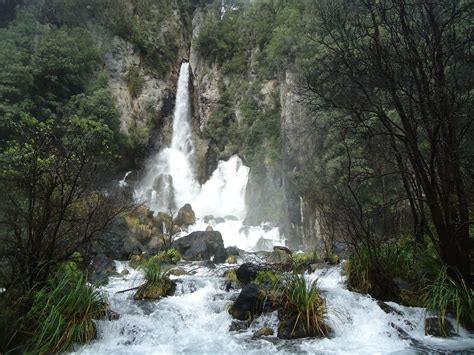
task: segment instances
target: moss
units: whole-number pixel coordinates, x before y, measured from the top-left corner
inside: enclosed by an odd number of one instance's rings
[[[176,288],[175,284],[167,277],[165,276],[158,282],[146,282],[145,284],[141,285],[135,294],[134,297],[135,300],[156,300],[166,296],[172,295]]]
[[[229,269],[224,272],[224,276],[227,282],[228,281],[229,281],[233,283],[237,282],[236,270],[234,269]]]

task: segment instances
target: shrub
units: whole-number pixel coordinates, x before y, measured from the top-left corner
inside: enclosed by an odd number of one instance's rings
[[[134,296],[134,300],[154,299],[158,299],[165,296],[173,294],[175,290],[175,285],[166,274],[167,270],[162,267],[161,263],[154,259],[149,259],[140,266],[144,270],[145,283],[140,286]]]
[[[138,67],[133,65],[128,70],[124,77],[124,79],[127,85],[130,94],[132,98],[136,98],[137,97],[141,94],[145,81]]]
[[[96,327],[93,320],[103,318],[106,312],[107,304],[105,296],[97,289],[87,283],[86,275],[66,270],[58,274],[44,287],[34,295],[32,307],[27,317],[37,324],[33,339],[33,353],[60,352],[68,351],[75,342],[84,343],[90,342],[96,335]]]
[[[283,328],[290,326],[290,332],[288,337],[319,336],[326,336],[329,332],[329,328],[324,320],[327,310],[325,301],[320,295],[316,285],[316,281],[308,283],[303,275],[292,275],[283,291],[283,299],[282,310],[284,317],[288,321],[280,323],[279,335]]]
[[[181,256],[179,252],[179,251],[174,248],[171,248],[161,252],[155,256],[150,259],[153,260],[159,263],[170,264],[176,264],[181,260]]]
[[[439,316],[440,328],[442,332],[446,329],[445,324],[448,314],[452,313],[458,323],[463,323],[470,327],[474,326],[474,291],[468,287],[456,270],[451,270],[446,266],[442,266],[434,280],[427,283],[424,289],[424,305],[427,311],[435,313]]]

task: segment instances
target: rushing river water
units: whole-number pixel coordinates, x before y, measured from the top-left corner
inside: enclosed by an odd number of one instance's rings
[[[322,339],[282,340],[277,338],[277,315],[273,313],[260,317],[248,330],[241,332],[229,332],[232,317],[226,310],[239,291],[225,292],[223,273],[230,265],[220,265],[215,269],[202,268],[196,263],[189,263],[181,266],[192,274],[173,278],[178,284],[176,295],[157,301],[133,301],[133,292],[117,294],[116,292],[141,284],[143,280],[141,273],[129,268],[131,274],[112,278],[104,290],[109,294],[111,307],[122,315],[118,321],[99,321],[99,340],[78,350],[84,354],[152,354],[175,353],[206,353],[210,354],[249,353],[269,354],[274,352],[287,353],[295,352],[329,354],[404,354],[437,353],[474,350],[474,339],[461,329],[460,336],[447,339],[425,336],[423,328],[424,313],[422,309],[404,307],[390,303],[396,309],[403,312],[403,316],[385,313],[371,297],[349,291],[345,288],[340,266],[320,270],[306,276],[310,279],[318,279],[319,286],[327,301],[329,311],[328,321],[334,331],[332,338]],[[274,328],[275,335],[259,339],[253,339],[253,332],[264,325]],[[412,339],[401,339],[391,323],[406,331]],[[120,273],[128,264],[117,261],[117,268]]]
[[[389,303],[402,314],[386,314],[371,297],[349,291],[345,288],[342,266],[322,269],[306,276],[310,280],[316,280],[328,304],[328,322],[335,333],[329,338],[319,339],[282,340],[276,337],[278,321],[276,312],[261,316],[247,330],[240,332],[229,331],[232,319],[227,309],[238,294],[239,290],[225,291],[223,273],[228,268],[237,266],[223,264],[211,269],[201,266],[198,262],[180,264],[189,274],[173,278],[178,284],[176,295],[156,301],[133,301],[133,292],[121,293],[116,292],[140,285],[143,281],[142,272],[129,268],[127,262],[116,262],[119,274],[125,267],[131,272],[127,275],[112,277],[104,290],[108,295],[111,307],[121,315],[118,321],[98,321],[98,340],[77,350],[84,354],[135,354],[206,353],[210,354],[249,353],[267,354],[277,352],[285,353],[358,354],[390,353],[401,354],[460,352],[469,353],[474,351],[474,336],[459,328],[459,336],[447,339],[424,336],[424,310],[419,308],[409,308]],[[245,216],[245,192],[249,170],[237,156],[219,163],[216,170],[205,184],[200,186],[196,179],[194,150],[190,120],[189,79],[189,64],[183,63],[179,76],[171,146],[160,151],[149,162],[146,175],[136,188],[136,199],[147,204],[154,212],[171,210],[190,202],[198,218],[197,223],[189,227],[187,233],[197,230],[204,230],[210,224],[222,234],[225,246],[236,246],[250,253],[238,259],[239,264],[255,256],[251,253],[257,250],[271,250],[273,245],[284,245],[285,239],[273,226],[245,227],[242,222]],[[274,335],[254,340],[253,333],[264,325],[274,328]],[[209,218],[204,222],[205,215],[214,215],[214,220]],[[403,331],[405,335],[401,337],[396,328]],[[125,177],[121,184],[126,184]]]

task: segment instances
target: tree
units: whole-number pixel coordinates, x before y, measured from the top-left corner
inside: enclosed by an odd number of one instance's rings
[[[0,238],[2,246],[0,250],[1,257],[7,259],[15,272],[10,282],[25,282],[28,288],[46,280],[54,263],[64,261],[74,252],[87,246],[101,235],[117,215],[124,211],[127,207],[111,195],[101,191],[96,177],[100,171],[106,169],[111,154],[110,141],[113,136],[111,130],[103,123],[75,116],[65,119],[51,119],[40,121],[28,115],[22,115],[20,122],[11,122],[15,133],[0,153],[0,191],[2,198],[0,204]]]
[[[418,216],[424,216],[424,205],[428,210],[434,233],[429,233],[437,246],[440,257],[446,265],[458,270],[466,281],[471,280],[470,253],[474,245],[469,235],[470,215],[472,208],[472,145],[466,138],[472,135],[472,124],[474,76],[470,64],[472,59],[473,29],[472,20],[474,3],[466,1],[430,1],[412,2],[403,0],[361,1],[320,2],[313,9],[317,20],[308,32],[317,54],[305,73],[304,84],[308,100],[321,112],[339,110],[347,115],[349,124],[368,129],[371,133],[386,136],[385,144],[393,153],[406,194]]]

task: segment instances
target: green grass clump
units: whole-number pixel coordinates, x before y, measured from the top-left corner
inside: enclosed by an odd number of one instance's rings
[[[140,267],[143,269],[145,278],[145,283],[140,286],[134,296],[134,300],[154,299],[158,299],[162,297],[167,296],[175,292],[175,284],[171,281],[167,275],[167,269],[163,268],[161,263],[156,260],[150,259],[144,263]]]
[[[302,328],[305,336],[325,336],[329,333],[329,329],[324,320],[327,310],[325,301],[320,295],[316,285],[316,281],[308,283],[303,275],[292,275],[284,292],[283,313],[294,319],[292,335],[298,327]]]
[[[315,263],[319,260],[317,252],[314,250],[315,251],[311,251],[300,253],[296,253],[292,254],[291,259],[292,257],[292,269],[298,271],[303,271],[309,266],[307,265]]]
[[[257,274],[255,281],[256,284],[260,286],[273,288],[277,287],[281,284],[282,280],[282,276],[278,274],[271,270],[260,270]]]
[[[151,258],[155,260],[160,263],[167,264],[177,264],[181,259],[181,255],[178,250],[177,251],[175,248],[171,248],[161,252],[155,256]]]
[[[471,327],[474,325],[474,291],[468,287],[456,270],[449,272],[450,269],[446,266],[442,266],[439,271],[436,277],[433,281],[427,283],[424,289],[424,305],[427,311],[439,315],[440,328],[442,332],[446,329],[445,325],[448,314],[452,313],[458,323],[463,323]]]
[[[105,296],[96,288],[88,284],[85,275],[66,270],[55,277],[44,287],[33,296],[33,305],[27,317],[36,324],[33,340],[33,353],[45,353],[49,352],[56,353],[70,350],[74,343],[88,343],[96,337],[96,327],[93,320],[103,318],[107,308],[107,301]]]

